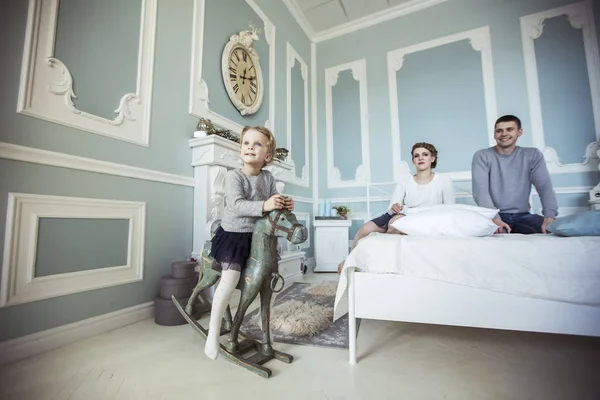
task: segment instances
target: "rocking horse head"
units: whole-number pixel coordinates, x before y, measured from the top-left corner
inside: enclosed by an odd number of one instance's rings
[[[308,237],[308,232],[306,227],[299,223],[295,215],[290,211],[286,209],[281,210],[274,210],[268,213],[265,219],[266,224],[264,233],[265,233],[271,236],[280,237],[284,237],[293,244],[299,244],[305,242]]]

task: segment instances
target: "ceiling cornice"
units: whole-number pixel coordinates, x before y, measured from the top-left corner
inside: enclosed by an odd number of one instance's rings
[[[314,31],[303,13],[296,4],[294,0],[283,0],[289,11],[305,33],[311,42],[318,43],[348,34],[371,26],[422,10],[445,2],[450,0],[413,0],[381,11],[356,20],[351,21],[336,27],[316,33]]]

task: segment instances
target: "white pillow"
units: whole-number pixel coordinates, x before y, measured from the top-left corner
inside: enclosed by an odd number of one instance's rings
[[[482,215],[476,211],[462,208],[452,207],[446,208],[439,208],[423,211],[405,216],[394,221],[391,225],[396,229],[408,235],[429,236],[472,237],[492,236],[495,233],[498,227],[490,218]]]
[[[481,215],[490,219],[494,218],[499,212],[499,209],[493,209],[464,204],[437,204],[437,205],[414,207],[416,208],[407,208],[406,210],[402,210],[402,213],[406,215],[411,215],[422,212],[426,211],[437,210],[467,210],[476,212]]]

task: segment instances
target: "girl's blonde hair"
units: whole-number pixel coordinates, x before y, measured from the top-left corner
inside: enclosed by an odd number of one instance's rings
[[[263,165],[263,167],[269,164],[273,161],[275,154],[276,145],[276,141],[274,136],[272,132],[267,128],[263,126],[245,126],[242,130],[240,136],[240,144],[243,143],[243,138],[246,132],[250,130],[255,130],[261,133],[266,137],[268,153],[272,156],[271,160]]]

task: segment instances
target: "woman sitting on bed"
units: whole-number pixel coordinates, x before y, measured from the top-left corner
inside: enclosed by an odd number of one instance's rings
[[[453,183],[449,175],[435,173],[431,170],[437,166],[438,152],[432,144],[421,142],[415,144],[412,149],[412,161],[416,168],[416,174],[403,176],[394,191],[387,211],[381,215],[365,223],[356,234],[352,244],[351,251],[357,245],[358,241],[373,232],[402,234],[392,227],[390,223],[403,216],[402,209],[441,204],[455,204]],[[341,273],[344,261],[338,265],[338,274]]]

